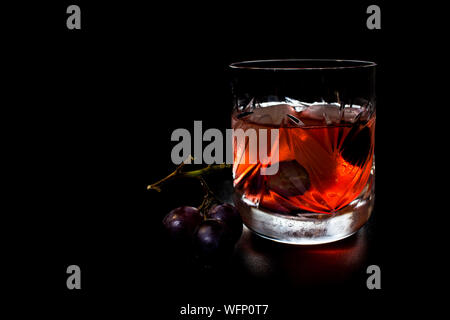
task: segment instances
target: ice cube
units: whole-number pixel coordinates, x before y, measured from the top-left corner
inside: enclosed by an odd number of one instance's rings
[[[335,123],[339,123],[341,116],[340,105],[337,103],[328,104],[326,103],[313,103],[306,109],[302,113],[302,115],[308,118],[318,120],[324,120],[327,124]]]
[[[292,125],[292,123],[287,116],[289,114],[295,115],[295,112],[291,106],[287,104],[278,102],[267,102],[265,103],[261,103],[259,108],[253,108],[253,113],[248,115],[246,118],[246,120],[259,124],[263,125],[280,126],[286,124]]]
[[[302,116],[312,119],[319,120],[323,120],[327,125],[336,124],[340,123],[341,121],[350,122],[352,123],[357,121],[360,115],[363,110],[360,108],[354,107],[347,104],[342,106],[337,103],[313,103],[306,109],[302,112]]]
[[[308,103],[286,97],[284,102],[276,101],[256,102],[253,98],[249,104],[237,118],[243,118],[254,123],[263,125],[280,126],[284,125],[289,126],[304,126],[304,119],[319,120],[328,125],[337,124],[342,122],[353,123],[357,122],[366,112],[365,108],[358,105],[342,104],[335,102],[331,103],[323,102]]]
[[[346,122],[354,123],[361,117],[363,110],[354,106],[353,106],[349,108],[344,108],[344,111],[343,120]]]

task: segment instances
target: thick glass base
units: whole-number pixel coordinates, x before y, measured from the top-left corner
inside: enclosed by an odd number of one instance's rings
[[[318,213],[300,213],[296,215],[285,215],[271,212],[249,205],[237,191],[234,195],[234,201],[241,214],[244,224],[251,230],[259,236],[275,241],[285,243],[303,245],[309,245],[322,244],[337,241],[345,238],[353,234],[361,228],[368,220],[373,209],[374,201],[374,196],[373,192],[366,189],[360,196],[348,205],[340,210],[332,214]]]

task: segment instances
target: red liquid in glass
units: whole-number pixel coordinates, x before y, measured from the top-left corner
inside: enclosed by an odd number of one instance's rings
[[[261,169],[264,165],[259,160],[256,164],[241,163],[240,159],[249,156],[248,142],[243,149],[235,148],[233,169],[235,189],[247,200],[258,206],[278,213],[293,214],[304,212],[333,213],[349,204],[359,196],[365,187],[371,174],[374,150],[374,130],[375,118],[365,114],[357,115],[363,111],[356,109],[347,109],[344,117],[337,107],[316,108],[315,112],[296,112],[294,108],[286,104],[254,109],[250,115],[240,117],[240,112],[234,112],[232,119],[232,129],[245,129],[254,128],[258,134],[258,129],[279,129],[279,172],[275,175],[261,175]]]

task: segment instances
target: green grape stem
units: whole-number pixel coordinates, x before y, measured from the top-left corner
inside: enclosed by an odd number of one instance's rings
[[[176,170],[160,180],[154,183],[147,186],[147,190],[155,190],[161,193],[161,185],[165,184],[165,183],[177,178],[198,178],[216,171],[219,171],[227,168],[231,168],[231,165],[227,164],[223,164],[209,165],[206,167],[197,170],[189,171],[183,171],[181,170],[185,163],[183,163],[175,169]]]

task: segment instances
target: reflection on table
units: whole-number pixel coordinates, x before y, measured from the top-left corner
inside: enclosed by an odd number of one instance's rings
[[[330,285],[352,281],[356,278],[360,280],[359,274],[365,271],[367,251],[367,232],[365,227],[350,237],[334,243],[319,245],[302,246],[282,244],[262,238],[252,233],[249,229],[245,228],[241,239],[237,245],[235,260],[241,270],[251,278],[279,281],[292,286],[313,285]]]

